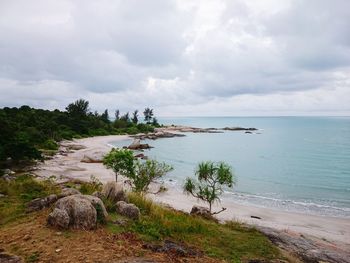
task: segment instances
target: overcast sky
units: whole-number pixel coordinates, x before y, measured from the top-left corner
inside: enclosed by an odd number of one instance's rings
[[[101,111],[107,107],[112,113],[118,107],[122,112],[152,106],[158,116],[256,115],[350,115],[350,0],[344,0],[173,0],[101,0],[97,1],[77,0],[22,0],[0,0],[0,107],[26,105],[51,109],[64,109],[69,102],[82,98],[90,100],[91,109]]]

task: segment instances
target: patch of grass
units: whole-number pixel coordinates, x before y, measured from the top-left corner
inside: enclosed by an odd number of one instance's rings
[[[133,194],[129,194],[129,201],[139,207],[142,215],[139,221],[132,222],[127,231],[137,232],[144,241],[160,241],[167,238],[192,245],[203,251],[209,256],[234,262],[240,262],[249,259],[264,259],[269,260],[282,257],[279,250],[263,235],[259,231],[236,222],[229,222],[225,224],[220,224],[197,217],[191,216],[182,212],[170,209],[155,204],[141,195]]]
[[[40,253],[41,252],[36,252],[38,251],[34,252],[25,259],[26,263],[34,263],[39,261]]]
[[[91,176],[90,181],[88,182],[82,182],[79,190],[80,190],[81,193],[84,194],[90,195],[94,193],[94,192],[101,191],[102,187],[102,183],[94,176]]]
[[[16,177],[16,179],[9,181],[0,178],[0,193],[5,195],[5,197],[0,198],[0,226],[8,222],[13,221],[24,216],[25,204],[30,201],[36,198],[44,197],[50,194],[59,192],[58,188],[53,184],[51,180],[40,181],[36,180],[30,175],[21,175]]]

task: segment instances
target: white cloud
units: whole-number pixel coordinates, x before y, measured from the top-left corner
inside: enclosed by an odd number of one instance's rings
[[[105,108],[128,110],[150,106],[165,115],[225,115],[273,114],[277,111],[283,114],[350,114],[348,106],[350,70],[350,3],[345,0],[295,0],[248,0],[225,0],[121,1],[104,0],[100,1],[33,1],[0,1],[0,106],[16,106],[23,104],[46,108],[57,107],[63,109],[67,103],[80,97],[89,99],[93,108],[101,111]]]

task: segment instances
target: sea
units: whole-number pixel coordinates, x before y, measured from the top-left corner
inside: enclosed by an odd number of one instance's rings
[[[233,202],[241,204],[287,211],[325,216],[350,218],[350,117],[180,117],[172,118],[159,118],[160,123],[168,125],[172,124],[206,128],[241,127],[253,127],[259,130],[247,134],[243,131],[226,131],[222,133],[185,133],[186,137],[167,138],[155,140],[146,140],[153,148],[145,152],[148,157],[172,165],[175,169],[165,176],[163,182],[169,187],[181,188],[186,177],[194,177],[196,167],[199,162],[211,160],[216,162],[223,161],[231,165],[237,182],[233,188],[226,188],[222,198],[227,202]],[[130,144],[130,140],[110,143],[118,147]]]

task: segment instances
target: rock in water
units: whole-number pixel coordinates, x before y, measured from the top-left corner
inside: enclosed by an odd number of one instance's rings
[[[134,150],[138,150],[147,149],[151,148],[151,146],[147,144],[141,144],[140,139],[135,139],[128,147],[128,149]]]
[[[109,181],[111,182],[107,182],[103,187],[102,192],[101,192],[103,196],[111,200],[116,203],[116,202],[121,201],[127,201],[127,198],[122,186],[118,184],[114,181]]]
[[[140,212],[139,208],[135,205],[133,204],[129,204],[123,201],[118,201],[116,207],[117,205],[117,212],[122,215],[132,219],[134,220],[138,220],[140,216]]]

